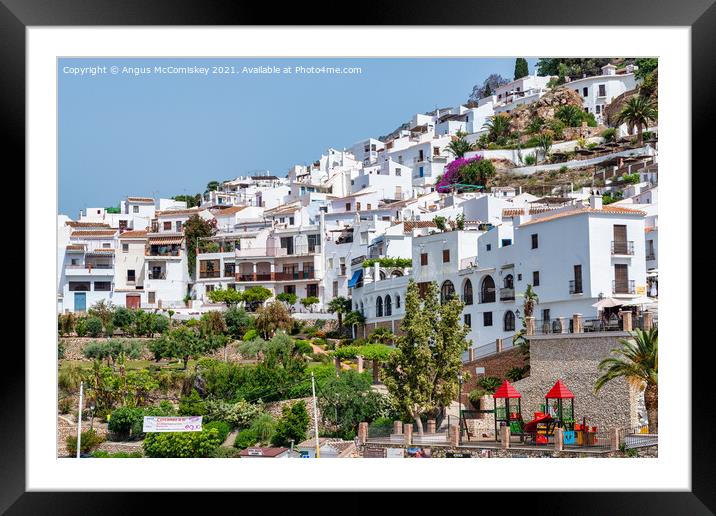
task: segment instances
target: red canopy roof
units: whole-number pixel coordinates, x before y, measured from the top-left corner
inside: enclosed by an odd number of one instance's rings
[[[521,394],[505,379],[503,383],[493,395],[494,398],[521,398]]]
[[[545,397],[549,399],[563,399],[574,398],[574,395],[566,386],[560,379],[555,384]]]

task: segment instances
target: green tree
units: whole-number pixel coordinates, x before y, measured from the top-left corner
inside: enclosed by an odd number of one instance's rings
[[[368,337],[368,341],[372,343],[376,343],[386,345],[393,345],[397,337],[393,332],[386,328],[376,328],[370,333]]]
[[[225,303],[228,307],[232,307],[244,301],[244,298],[242,293],[234,289],[216,289],[208,293],[210,300],[214,303]]]
[[[536,292],[531,284],[528,284],[524,293],[519,295],[524,298],[523,307],[523,313],[524,317],[532,317],[533,315],[535,306],[539,303],[539,298]]]
[[[207,184],[206,188],[206,192],[215,191],[219,189],[221,185],[221,183],[215,180],[213,180],[208,183]]]
[[[643,130],[649,123],[657,120],[658,114],[656,101],[648,97],[640,95],[635,95],[628,99],[616,117],[616,124],[620,125],[625,122],[629,127],[637,127],[637,146],[643,145]]]
[[[149,344],[149,348],[154,354],[156,359],[165,358],[175,358],[181,360],[183,364],[183,368],[186,369],[190,358],[196,358],[202,355],[226,344],[225,339],[220,336],[201,336],[196,329],[185,326],[181,326],[168,332],[157,339],[155,339]]]
[[[288,292],[284,292],[277,295],[276,299],[285,303],[287,308],[289,308],[296,304],[298,298],[296,294]]]
[[[217,232],[216,223],[216,219],[205,220],[197,215],[193,215],[183,224],[183,229],[186,241],[188,270],[189,274],[192,278],[195,276],[196,268],[197,247],[199,240],[213,236]]]
[[[624,378],[631,386],[644,390],[645,405],[648,417],[650,432],[658,433],[658,328],[653,328],[647,332],[637,328],[630,339],[620,339],[621,348],[612,349],[611,356],[601,361],[597,368],[604,374],[596,380],[594,389],[596,393],[609,382],[616,378]]]
[[[308,296],[308,297],[301,299],[301,304],[312,312],[313,310],[313,306],[319,303],[319,298],[314,296]]]
[[[568,104],[559,107],[555,113],[556,118],[564,122],[569,127],[579,127],[584,119],[584,115],[585,113],[583,109],[573,104]]]
[[[443,216],[436,216],[432,219],[435,224],[437,229],[442,232],[447,230],[447,219]]]
[[[517,80],[521,78],[529,75],[529,70],[527,61],[523,58],[516,58],[514,73],[514,80]]]
[[[325,381],[320,387],[317,394],[317,402],[323,423],[335,427],[342,438],[347,439],[354,439],[359,422],[371,421],[380,416],[383,405],[382,395],[371,389],[370,380],[365,376],[351,370],[342,373],[337,377]]]
[[[148,433],[143,443],[144,454],[148,457],[157,458],[196,458],[209,457],[221,444],[220,431],[216,428],[206,428],[199,432],[182,432]]]
[[[333,298],[328,304],[327,308],[330,313],[336,313],[338,318],[338,324],[339,330],[343,325],[343,316],[351,311],[352,305],[351,300],[341,296]]]
[[[465,154],[473,149],[473,145],[466,140],[467,133],[462,131],[458,131],[455,136],[447,146],[447,151],[451,153],[455,158],[462,158]]]
[[[297,401],[289,406],[285,404],[282,408],[282,415],[276,425],[275,432],[271,439],[272,444],[276,446],[284,446],[289,445],[292,439],[296,444],[306,439],[306,434],[310,420],[308,412],[304,401]]]
[[[365,324],[366,319],[364,315],[358,310],[354,310],[347,314],[344,320],[345,325],[352,329],[354,339],[356,334],[356,327]]]
[[[193,195],[179,195],[172,197],[173,200],[186,202],[187,208],[191,208],[193,207],[200,206],[201,202],[201,194],[197,194]]]
[[[462,366],[461,355],[468,347],[466,336],[469,330],[461,322],[463,304],[456,297],[440,304],[437,285],[431,281],[422,300],[416,283],[412,279],[408,285],[405,300],[405,316],[401,324],[402,335],[398,338],[395,352],[389,357],[382,376],[389,393],[404,413],[416,421],[420,435],[424,432],[420,414],[436,411],[440,407],[448,405],[458,394],[458,375]]]
[[[226,326],[226,331],[235,339],[241,339],[246,332],[251,327],[253,323],[252,319],[244,309],[233,306],[224,311],[224,318]]]
[[[242,293],[243,300],[247,309],[254,312],[259,307],[267,300],[273,296],[272,292],[267,288],[260,286],[256,286],[244,290]]]

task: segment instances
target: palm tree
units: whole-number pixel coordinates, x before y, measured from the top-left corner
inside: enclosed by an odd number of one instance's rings
[[[622,377],[631,385],[644,391],[644,398],[649,424],[649,432],[658,433],[658,328],[653,328],[646,332],[637,328],[631,339],[620,339],[621,348],[612,349],[613,355],[601,361],[597,368],[605,373],[596,380],[594,389],[596,393],[611,380]]]
[[[454,155],[457,158],[463,158],[466,153],[472,150],[474,146],[465,139],[466,133],[459,130],[456,134],[456,139],[453,139],[447,146],[447,151]]]
[[[552,145],[552,138],[548,134],[542,133],[538,136],[537,141],[538,147],[543,155],[543,159],[546,160]]]
[[[627,100],[621,111],[617,115],[615,122],[618,126],[625,122],[631,127],[636,126],[637,130],[637,145],[640,146],[644,143],[642,133],[644,127],[647,127],[649,122],[657,121],[658,113],[657,105],[654,100],[648,97],[639,95],[635,95]]]
[[[531,284],[528,284],[525,292],[521,295],[524,299],[523,307],[524,313],[524,317],[532,317],[534,311],[534,307],[539,303],[539,298],[536,292],[533,288]]]
[[[343,325],[343,314],[347,314],[351,311],[352,305],[350,300],[340,296],[335,298],[328,303],[327,308],[330,313],[336,313],[338,318],[338,328],[340,329]]]
[[[488,130],[488,136],[491,141],[494,141],[503,136],[509,135],[510,129],[510,122],[508,117],[501,114],[499,114],[492,117],[484,123],[482,128]]]
[[[386,328],[377,328],[367,337],[370,342],[386,345],[390,345],[394,344],[396,338],[395,334]]]
[[[365,324],[366,319],[364,315],[359,311],[356,310],[349,312],[346,316],[344,320],[346,325],[353,329],[355,326]],[[355,338],[355,329],[352,337]]]

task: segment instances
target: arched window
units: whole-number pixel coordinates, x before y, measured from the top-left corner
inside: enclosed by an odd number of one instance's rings
[[[360,305],[360,313],[363,315],[365,315],[364,306],[363,302],[361,300]]]
[[[488,275],[482,280],[480,292],[480,303],[486,303],[495,302],[495,285],[494,281],[491,276]]]
[[[455,296],[455,291],[453,283],[449,279],[442,284],[441,291],[441,303],[445,303],[451,299]]]
[[[473,292],[471,280],[467,278],[463,286],[463,301],[465,305],[473,305]]]
[[[400,308],[401,299],[399,295],[396,295],[396,300],[395,304],[396,308]]]
[[[385,280],[386,278],[386,274],[383,270],[379,271],[379,279],[381,280]]]
[[[400,270],[396,269],[391,272],[391,277],[401,277],[403,276],[403,272]]]
[[[383,302],[381,297],[379,296],[376,300],[376,317],[382,317],[383,315]]]
[[[391,316],[392,314],[392,301],[390,295],[386,295],[385,302],[385,316]]]
[[[515,329],[515,316],[513,312],[511,311],[507,311],[504,316],[504,331],[514,331]]]
[[[504,279],[504,288],[511,289],[515,288],[514,287],[514,279],[512,274],[508,274]]]

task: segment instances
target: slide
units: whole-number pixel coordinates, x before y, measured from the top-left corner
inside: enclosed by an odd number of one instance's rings
[[[542,413],[538,412],[539,413],[535,413],[535,417],[533,420],[526,423],[523,428],[523,432],[528,434],[530,433],[534,434],[537,430],[537,425],[540,423],[549,423],[553,421],[553,417],[547,414]]]

